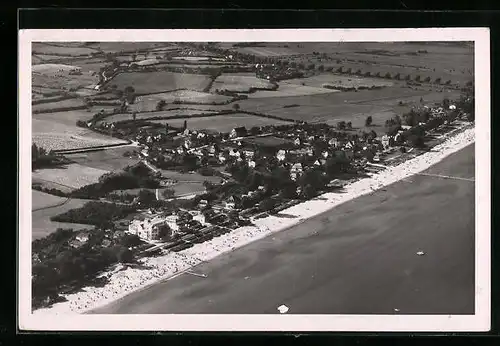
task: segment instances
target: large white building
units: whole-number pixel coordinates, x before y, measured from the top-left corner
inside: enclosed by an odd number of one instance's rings
[[[174,234],[179,228],[177,224],[178,215],[171,215],[165,216],[161,215],[157,215],[152,217],[147,217],[142,220],[133,220],[129,225],[129,232],[137,235],[141,238],[149,240],[158,240],[160,237],[160,231],[162,226],[167,225],[171,228]]]

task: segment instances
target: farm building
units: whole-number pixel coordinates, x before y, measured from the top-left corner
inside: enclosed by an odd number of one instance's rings
[[[167,225],[175,233],[179,228],[177,224],[178,216],[174,214],[167,216],[156,215],[152,217],[146,217],[142,220],[133,220],[129,225],[129,232],[137,235],[141,238],[151,240],[158,240],[160,237],[160,233],[161,227]]]

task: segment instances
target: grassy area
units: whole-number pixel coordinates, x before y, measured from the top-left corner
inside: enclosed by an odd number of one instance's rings
[[[75,108],[77,107],[82,108],[86,106],[83,100],[78,98],[72,98],[70,99],[62,100],[62,101],[42,103],[33,105],[31,110],[34,112],[42,112],[51,111],[56,112],[59,110],[66,110],[69,108]]]
[[[165,118],[184,116],[198,115],[207,114],[214,114],[218,113],[217,111],[184,109],[177,109],[175,110],[158,111],[137,113],[135,118],[138,120],[143,120],[160,117]],[[134,119],[132,113],[119,113],[105,118],[102,122],[106,122],[108,123]],[[100,123],[101,121],[97,122]]]
[[[273,119],[262,117],[254,116],[242,113],[235,113],[237,114],[225,115],[219,115],[207,117],[193,118],[158,120],[152,120],[152,122],[164,124],[169,124],[169,126],[178,127],[182,127],[185,119],[187,122],[187,127],[192,130],[209,130],[221,132],[229,132],[234,128],[244,126],[248,128],[255,126],[277,125],[284,124],[289,124],[289,122]]]
[[[116,85],[119,90],[123,90],[128,86],[132,86],[137,94],[147,94],[163,92],[178,89],[189,89],[199,91],[204,90],[209,84],[211,80],[209,75],[181,73],[175,73],[164,71],[158,71],[156,72],[140,72],[120,73],[110,81],[110,85]]]
[[[212,85],[211,90],[213,92],[218,89],[221,90],[226,90],[236,92],[249,92],[251,88],[270,89],[274,89],[274,84],[273,84],[266,80],[258,78],[252,73],[235,73],[233,74],[223,74],[216,79]]]
[[[283,81],[288,84],[296,84],[309,86],[321,88],[324,84],[332,85],[336,85],[344,87],[374,87],[372,86],[389,87],[395,84],[393,81],[389,80],[370,78],[357,77],[353,76],[351,77],[329,73],[325,73],[305,78],[290,79],[290,80]]]
[[[302,96],[314,95],[323,94],[327,94],[341,92],[338,90],[330,89],[319,87],[314,87],[297,84],[288,83],[287,81],[280,82],[277,90],[258,90],[248,95],[249,99],[274,98],[284,98]]]
[[[77,127],[76,124],[76,119],[73,124],[69,124],[67,119],[61,122],[53,120],[42,120],[38,118],[32,118],[32,139],[34,143],[47,149],[48,150],[58,150],[82,148],[105,145],[117,144],[122,143],[126,143],[125,141],[96,133],[91,130]],[[44,116],[52,113],[45,113]],[[66,112],[60,114],[64,115]]]
[[[75,230],[89,228],[89,225],[68,223],[54,222],[49,219],[53,216],[58,215],[72,209],[78,208],[84,205],[88,201],[77,199],[70,199],[67,203],[51,208],[43,209],[32,212],[32,239],[39,239],[44,237],[51,233],[55,232],[57,228],[71,228]]]
[[[133,165],[139,162],[140,159],[124,157],[123,154],[134,149],[130,147],[120,147],[116,148],[112,148],[104,150],[94,151],[82,153],[68,154],[65,155],[67,158],[81,165],[97,169],[108,171],[119,171],[128,166]]]
[[[232,97],[221,95],[200,92],[189,90],[180,90],[178,91],[140,96],[135,100],[134,104],[129,107],[131,111],[142,112],[155,111],[157,108],[158,101],[164,101],[167,105],[176,102],[190,103],[207,104],[217,103],[220,104],[228,102],[232,100]]]
[[[63,43],[55,43],[57,44],[36,42],[32,44],[32,50],[34,54],[48,54],[68,56],[74,56],[89,55],[92,53],[96,53],[98,50],[86,47],[71,46],[67,44]]]
[[[55,182],[55,183],[67,186],[75,189],[90,184],[98,182],[99,177],[108,172],[108,171],[77,164],[70,164],[63,167],[39,169],[32,173],[32,178]]]
[[[32,210],[45,208],[58,205],[61,204],[67,200],[67,198],[53,195],[36,190],[32,189]]]

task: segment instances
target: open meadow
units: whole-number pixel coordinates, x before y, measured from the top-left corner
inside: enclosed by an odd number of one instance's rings
[[[176,73],[164,71],[157,71],[153,73],[147,72],[138,72],[120,73],[109,82],[110,85],[116,85],[118,90],[123,90],[127,87],[130,86],[134,88],[137,95],[149,94],[170,91],[178,89],[188,89],[198,91],[202,91],[210,85],[211,80],[210,76],[198,74]]]
[[[32,118],[32,141],[38,145],[48,150],[63,150],[84,148],[124,143],[128,142],[97,133],[89,129],[77,127],[76,120],[71,124],[67,117],[63,121],[58,121],[48,118],[42,120],[42,117]],[[61,114],[62,117],[66,112],[60,112],[56,113],[43,113],[39,115],[54,117],[54,114]]]
[[[71,98],[60,101],[52,102],[46,102],[32,105],[32,109],[33,113],[42,112],[57,112],[61,110],[74,109],[81,109],[86,108],[85,102],[80,98]]]
[[[175,102],[205,104],[223,104],[231,101],[233,97],[202,92],[191,90],[177,90],[177,91],[146,95],[137,97],[134,104],[130,105],[129,107],[131,111],[140,112],[149,112],[157,109],[158,102],[163,101],[168,105]]]
[[[110,148],[103,150],[90,151],[81,153],[65,154],[66,157],[74,162],[84,166],[106,171],[118,171],[128,166],[134,165],[139,162],[139,158],[133,158],[125,157],[124,153],[131,151],[136,148],[130,147],[118,147],[116,148]]]
[[[249,129],[254,126],[280,125],[285,124],[290,124],[290,122],[240,113],[235,114],[210,116],[208,117],[172,119],[160,120],[151,120],[151,122],[166,124],[173,127],[182,127],[186,119],[188,129],[195,130],[209,130],[221,132],[229,132],[234,128],[243,126]]]
[[[33,240],[42,238],[54,232],[59,228],[73,229],[73,231],[92,228],[91,226],[83,224],[67,223],[51,221],[50,218],[57,215],[82,206],[89,201],[85,200],[79,199],[68,199],[66,203],[51,207],[36,210],[32,212],[32,238]]]
[[[160,111],[142,112],[136,114],[136,120],[145,120],[158,117],[165,118],[169,118],[183,116],[189,117],[190,116],[196,116],[216,114],[219,112],[216,110],[211,111],[209,110],[200,110],[194,109],[183,108],[177,109]],[[97,121],[98,124],[104,122],[109,123],[130,120],[134,119],[132,113],[118,113],[107,117],[101,121]]]
[[[69,91],[87,87],[97,84],[98,78],[89,74],[75,75],[71,75],[67,72],[63,71],[64,72],[58,72],[54,74],[49,74],[34,72],[32,74],[32,85],[35,87],[43,87],[52,89]]]
[[[106,170],[94,168],[75,163],[71,163],[60,167],[39,169],[32,172],[32,176],[33,180],[37,180],[48,181],[71,188],[76,189],[86,185],[96,183],[102,175],[109,172]]]
[[[98,52],[98,50],[91,48],[87,47],[83,47],[81,43],[77,46],[64,43],[34,42],[32,45],[32,49],[33,53],[37,54],[46,54],[66,56],[83,56]]]
[[[252,88],[265,89],[271,89],[275,88],[275,85],[266,80],[258,78],[252,73],[236,73],[232,74],[223,74],[216,78],[211,88],[211,92],[215,92],[217,90],[225,90],[235,92],[249,92]]]
[[[60,205],[66,202],[68,198],[57,196],[36,190],[32,188],[32,211],[36,210],[43,209]]]
[[[389,87],[394,85],[394,82],[388,80],[371,78],[355,77],[356,76],[350,77],[329,73],[325,73],[305,78],[288,79],[290,80],[283,81],[288,84],[295,84],[308,86],[313,87],[321,88],[325,85],[334,86],[346,87],[351,88],[357,88],[362,87],[366,88],[375,87]]]
[[[266,98],[285,98],[293,96],[304,96],[322,94],[328,94],[332,93],[341,92],[339,90],[308,86],[297,84],[288,83],[288,81],[280,81],[278,89],[274,90],[257,90],[247,95],[249,99]]]

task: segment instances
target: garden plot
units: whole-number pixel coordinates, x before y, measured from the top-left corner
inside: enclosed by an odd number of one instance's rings
[[[32,119],[32,141],[38,145],[48,150],[63,150],[85,148],[108,145],[119,144],[128,142],[121,140],[96,133],[88,129],[80,128],[75,125],[70,125],[50,120]]]
[[[47,43],[34,42],[36,43],[32,43],[32,52],[35,54],[62,55],[60,56],[81,56],[88,55],[99,52],[95,49],[85,47],[63,46],[59,44],[58,45],[54,45]]]
[[[176,109],[172,110],[136,113],[136,120],[144,120],[161,117],[162,118],[173,118],[181,116],[187,116],[185,117],[194,116],[198,116],[209,115],[219,113],[215,110],[211,111],[207,110],[187,109]],[[121,113],[119,114],[115,114],[105,118],[104,120],[98,122],[98,124],[102,122],[109,123],[122,121],[127,120],[133,120],[133,116],[132,113]]]
[[[290,84],[303,85],[313,87],[322,88],[328,86],[334,87],[339,86],[339,87],[356,88],[365,87],[363,88],[378,87],[389,87],[394,85],[394,83],[390,81],[381,79],[357,77],[349,77],[340,75],[330,74],[322,74],[306,78],[300,78],[287,80],[281,83],[284,84]]]
[[[116,85],[119,90],[123,90],[128,86],[132,86],[135,90],[136,94],[140,95],[164,92],[179,89],[187,89],[199,91],[202,91],[210,85],[211,81],[211,77],[207,75],[182,73],[175,73],[164,71],[155,71],[153,72],[138,72],[120,73],[110,81],[110,85]]]
[[[186,120],[187,122],[187,128],[193,130],[208,130],[220,132],[229,132],[234,128],[243,126],[249,129],[254,126],[280,125],[285,124],[290,124],[290,122],[273,119],[264,117],[260,117],[241,113],[226,115],[217,115],[208,117],[171,119],[161,120],[152,120],[152,122],[164,124],[168,124],[169,126],[181,128]]]
[[[109,172],[106,170],[98,169],[74,163],[72,163],[62,167],[38,169],[32,173],[32,178],[44,181],[48,181],[75,189],[77,189],[86,185],[97,183],[100,177]]]
[[[226,90],[234,92],[242,92],[240,93],[250,92],[251,89],[266,89],[271,90],[275,88],[275,85],[266,80],[258,78],[252,73],[237,73],[233,74],[223,74],[216,78],[211,88],[211,92],[215,92],[217,90]]]
[[[176,102],[186,103],[207,104],[220,104],[229,103],[232,99],[232,97],[189,90],[180,90],[172,92],[162,93],[140,96],[136,98],[135,103],[129,106],[131,111],[140,112],[144,112],[155,111],[159,101],[165,101],[167,105]]]

